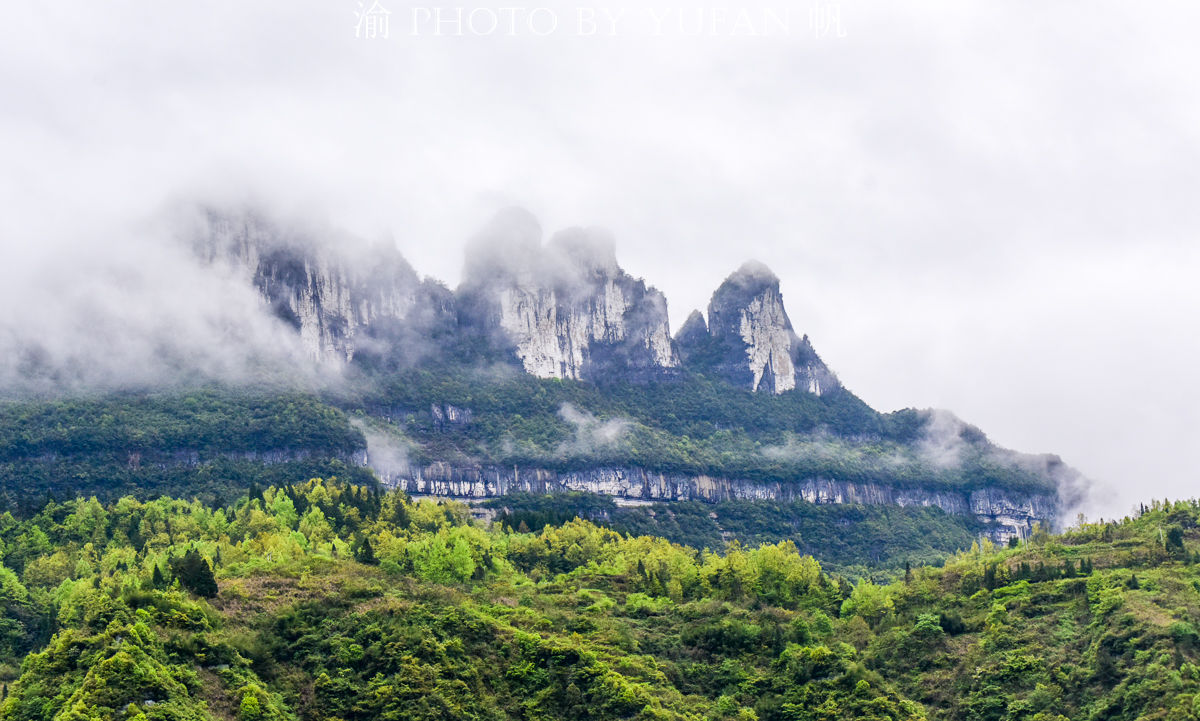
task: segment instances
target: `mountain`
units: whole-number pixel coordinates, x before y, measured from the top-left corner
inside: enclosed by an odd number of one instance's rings
[[[530,213],[513,207],[500,213],[468,243],[462,282],[453,293],[434,280],[422,280],[392,247],[372,247],[328,230],[299,230],[248,211],[224,213],[209,209],[193,243],[207,263],[240,268],[275,314],[297,328],[312,356],[347,367],[360,379],[337,405],[362,409],[384,427],[373,435],[406,449],[378,471],[386,482],[420,493],[482,499],[522,492],[583,491],[639,502],[773,500],[932,507],[983,521],[994,538],[1028,534],[1036,522],[1053,523],[1061,507],[1075,502],[1084,481],[1055,457],[1026,456],[993,447],[981,432],[944,413],[878,415],[847,390],[789,318],[777,276],[761,262],[746,262],[713,292],[705,316],[694,311],[672,339],[664,295],[619,267],[612,236],[598,229],[570,228],[544,239],[542,228]],[[518,380],[522,377],[584,385],[556,386]]]
[[[311,359],[339,363],[349,362],[362,352],[378,355],[412,354],[412,349],[427,346],[423,339],[435,335],[440,326],[454,323],[453,296],[445,287],[433,281],[421,281],[412,267],[394,247],[365,244],[355,238],[327,231],[323,234],[271,220],[252,210],[222,211],[204,207],[191,234],[192,249],[205,262],[224,267],[242,275],[258,289],[273,314],[296,329]]]
[[[305,474],[360,480],[372,477],[413,494],[460,498],[477,504],[480,515],[527,512],[521,494],[555,494],[540,511],[555,516],[601,508],[588,517],[628,529],[646,528],[650,518],[676,540],[708,546],[735,539],[790,539],[819,557],[847,564],[858,556],[880,565],[952,551],[969,537],[1028,538],[1039,523],[1051,527],[1086,494],[1087,480],[1055,456],[1024,454],[996,447],[982,431],[943,411],[877,412],[846,388],[791,323],[776,275],[759,263],[744,264],[714,291],[705,316],[694,312],[672,339],[663,295],[618,266],[612,238],[600,230],[575,228],[556,233],[546,242],[535,218],[516,208],[502,213],[469,243],[461,286],[453,291],[433,279],[422,279],[392,246],[377,247],[321,226],[282,222],[250,210],[204,209],[185,237],[207,272],[230,274],[257,290],[261,308],[298,335],[308,356],[338,370],[324,386],[216,383],[0,404],[0,494],[14,507],[28,507],[32,498],[171,493],[227,503],[247,488]],[[842,523],[877,524],[892,512],[898,527],[922,527],[929,544],[896,541],[873,549],[865,536],[836,552],[828,530]],[[612,499],[623,510],[607,510],[584,498]],[[831,507],[803,523],[812,504]]]
[[[807,337],[797,337],[782,301],[778,279],[764,264],[749,262],[730,275],[714,293],[708,308],[708,323],[695,312],[672,340],[665,296],[618,266],[613,239],[602,230],[577,228],[560,231],[543,245],[541,225],[526,211],[514,208],[501,212],[468,246],[462,284],[454,294],[432,280],[423,281],[393,247],[365,246],[350,237],[324,237],[269,221],[251,211],[223,213],[207,208],[192,244],[205,262],[230,265],[246,274],[277,316],[296,328],[312,358],[349,363],[364,348],[388,361],[390,350],[430,345],[432,337],[458,336],[459,344],[480,344],[537,377],[593,381],[668,378],[684,370],[712,374],[742,388],[778,394],[797,388],[819,395],[841,387],[836,377],[819,358]]]

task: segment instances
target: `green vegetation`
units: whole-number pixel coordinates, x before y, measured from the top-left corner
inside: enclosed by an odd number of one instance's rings
[[[988,487],[1047,493],[1055,490],[1054,470],[1043,459],[1021,458],[995,449],[977,429],[965,426],[952,436],[954,464],[929,458],[923,445],[930,418],[917,410],[880,415],[846,390],[820,396],[808,393],[756,394],[697,376],[638,384],[596,384],[535,378],[503,366],[480,369],[449,365],[354,377],[319,396],[295,392],[210,389],[117,394],[69,400],[0,402],[0,499],[25,516],[48,498],[184,495],[220,505],[231,502],[251,485],[279,485],[297,477],[332,476],[367,484],[371,475],[359,466],[367,442],[349,418],[356,416],[396,439],[412,462],[578,471],[602,466],[635,467],[650,471],[785,483],[814,478],[914,488],[969,490]]]
[[[938,508],[885,506],[821,505],[806,502],[732,501],[717,503],[679,502],[627,507],[618,506],[612,497],[586,493],[548,495],[513,494],[487,501],[484,505],[497,510],[495,521],[511,528],[538,531],[548,525],[560,525],[578,516],[627,535],[654,535],[698,549],[722,549],[728,541],[737,540],[749,546],[790,540],[800,551],[817,557],[826,567],[846,575],[863,576],[882,568],[900,568],[906,563],[926,566],[942,562],[949,554],[970,546],[986,527],[972,517],[950,515]]]
[[[0,501],[23,517],[42,505],[48,496],[70,498],[78,495],[114,499],[130,494],[143,498],[165,493],[194,496],[218,505],[233,501],[252,485],[283,484],[298,477],[335,476],[370,483],[371,473],[350,462],[366,443],[343,412],[311,396],[292,393],[258,393],[223,390],[198,390],[155,394],[128,393],[94,398],[38,402],[0,402]]]
[[[84,399],[0,404],[0,501],[19,518],[28,517],[49,499],[91,495],[110,501],[129,495],[145,500],[162,494],[195,497],[210,505],[227,506],[253,486],[283,485],[297,478],[335,477],[366,486],[374,482],[370,472],[356,463],[366,445],[362,433],[350,423],[348,412],[369,419],[370,426],[410,446],[413,461],[452,460],[470,465],[485,462],[566,469],[612,464],[766,477],[811,474],[859,476],[852,463],[870,458],[869,448],[896,450],[900,438],[917,433],[916,415],[879,416],[850,395],[824,399],[808,394],[758,396],[704,381],[598,388],[589,384],[540,380],[523,374],[497,373],[487,376],[461,369],[440,374],[412,371],[368,404],[364,397],[320,399],[309,395],[210,389],[149,394],[121,394]],[[551,499],[505,498],[502,503],[535,530],[550,522],[560,524],[579,515],[634,535],[652,533],[692,547],[718,549],[734,538],[750,545],[787,539],[839,570],[858,576],[880,566],[934,562],[969,543],[982,530],[973,520],[930,509],[831,507],[799,503],[683,503],[664,508],[617,508],[611,499],[570,494]],[[798,433],[829,424],[848,432],[856,428],[892,438],[858,445],[824,432],[803,441]],[[472,410],[466,418],[438,419],[430,409],[459,403]],[[590,411],[623,418],[610,438],[595,429],[606,424]],[[687,454],[700,459],[718,445],[728,449],[708,462],[683,460]],[[696,420],[682,424],[675,413],[709,408]],[[572,424],[559,411],[567,406],[578,409]],[[696,433],[700,442],[675,433]]]
[[[356,386],[364,389],[338,403],[393,420],[410,440],[414,461],[461,461],[575,470],[601,465],[638,467],[656,471],[778,482],[814,477],[912,487],[970,489],[989,487],[1044,492],[1056,490],[1055,480],[1027,456],[1024,463],[992,446],[978,429],[966,425],[953,439],[957,463],[942,463],[926,458],[920,446],[929,419],[926,413],[910,410],[880,415],[847,390],[821,396],[799,391],[777,395],[754,393],[698,376],[641,384],[615,383],[597,384],[537,378],[523,373],[444,366],[436,369],[412,369]],[[470,410],[470,419],[455,423],[439,419],[433,410],[448,406]]]
[[[1083,526],[1059,537],[1040,532],[1015,548],[973,547],[938,567],[915,567],[890,582],[845,582],[788,542],[705,553],[652,536],[630,536],[577,519],[526,533],[474,525],[465,506],[411,501],[403,495],[331,480],[254,491],[227,507],[176,499],[51,502],[24,520],[0,514],[0,685],[0,719],[632,719],[758,719],[762,721],[837,719],[1197,719],[1200,705],[1200,503],[1155,503],[1137,519]]]
[[[152,454],[158,452],[192,451],[249,452],[280,449],[318,451],[348,454],[362,447],[362,436],[348,425],[345,415],[309,396],[292,393],[264,393],[199,390],[185,393],[127,393],[98,398],[0,404],[0,460],[9,461],[48,455],[74,456],[108,452],[118,448],[128,453]]]

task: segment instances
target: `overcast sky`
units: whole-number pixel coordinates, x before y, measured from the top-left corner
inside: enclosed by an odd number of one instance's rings
[[[1200,82],[1200,6],[1193,2],[977,2],[547,3],[505,13],[495,4],[349,1],[56,1],[10,3],[0,15],[0,230],[6,325],[54,299],[28,267],[67,267],[125,245],[131,227],[176,199],[252,197],[285,211],[315,215],[371,239],[392,239],[420,272],[457,284],[465,240],[498,208],[517,203],[539,215],[547,231],[578,224],[611,228],[623,266],[666,292],[675,329],[741,261],[756,257],[778,273],[792,319],[848,387],[877,409],[948,407],[1007,447],[1052,452],[1116,490],[1094,513],[1124,513],[1139,498],[1198,495],[1200,250]],[[387,38],[377,20],[371,10],[389,10]],[[454,7],[464,7],[462,35],[456,33]]]

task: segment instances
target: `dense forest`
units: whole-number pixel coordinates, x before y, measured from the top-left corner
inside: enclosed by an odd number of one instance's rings
[[[1048,474],[1045,459],[995,448],[978,428],[963,424],[942,437],[931,438],[931,413],[910,409],[881,415],[844,388],[821,396],[803,392],[776,395],[751,392],[701,375],[648,383],[607,382],[600,384],[539,378],[500,367],[453,367],[404,369],[369,383],[361,383],[336,402],[394,421],[412,445],[414,461],[468,459],[510,465],[514,463],[566,470],[605,464],[635,466],[659,471],[785,482],[801,478],[821,477],[847,481],[881,481],[898,486],[959,489],[992,488],[1055,492],[1057,479]],[[429,411],[450,406],[469,411],[469,421],[448,424]],[[924,445],[931,441],[939,447],[953,445],[953,464],[931,458]]]
[[[360,483],[369,483],[363,423],[382,435],[415,467],[437,461],[469,468],[485,466],[579,470],[603,466],[782,483],[815,478],[913,488],[967,490],[987,488],[1054,494],[1067,468],[1053,457],[1025,456],[994,447],[979,430],[964,423],[935,429],[929,412],[909,410],[880,415],[845,389],[819,397],[811,393],[757,394],[698,376],[640,384],[598,384],[536,378],[505,366],[447,367],[413,368],[386,375],[352,374],[344,383],[317,393],[277,389],[214,388],[121,393],[80,398],[0,402],[0,498],[26,511],[49,496],[67,498],[80,494],[111,501],[128,494],[146,498],[162,493],[198,497],[210,503],[228,504],[254,483],[267,487],[299,477],[334,476]]]
[[[700,378],[636,386],[545,380],[503,369],[459,369],[439,374],[412,368],[396,381],[359,378],[323,395],[268,389],[217,388],[116,394],[67,399],[0,403],[0,506],[25,519],[49,500],[93,496],[105,503],[129,496],[145,501],[163,494],[196,499],[214,506],[229,506],[252,486],[287,485],[299,478],[334,477],[359,485],[374,484],[363,429],[383,437],[413,466],[439,460],[475,467],[488,463],[566,469],[610,464],[766,479],[841,478],[930,486],[1044,487],[1051,479],[985,459],[993,451],[981,434],[967,426],[963,446],[985,460],[930,471],[918,461],[923,414],[913,411],[879,415],[851,395],[753,394]],[[932,563],[967,545],[984,530],[975,518],[922,507],[815,506],[804,502],[692,502],[634,508],[617,507],[612,498],[574,493],[551,496],[508,496],[490,505],[511,516],[509,526],[539,528],[580,516],[628,534],[652,533],[692,547],[718,549],[734,539],[752,545],[790,540],[831,567],[855,575],[907,562]]]
[[[1154,503],[1135,518],[1078,526],[1059,536],[1042,531],[1004,548],[975,544],[936,567],[911,564],[889,579],[846,579],[786,542],[702,551],[653,536],[624,534],[580,518],[527,529],[498,522],[484,528],[461,504],[421,501],[342,480],[317,480],[255,489],[224,506],[175,498],[51,501],[26,518],[0,514],[0,671],[2,719],[562,719],[1063,719],[1196,719],[1200,710],[1200,503]]]
[[[211,390],[136,392],[66,399],[0,403],[0,502],[21,516],[41,506],[49,497],[70,498],[80,494],[112,501],[128,494],[147,499],[164,493],[197,497],[210,503],[225,504],[244,494],[249,485],[284,484],[295,478],[334,476],[361,483],[371,483],[374,476],[355,459],[364,452],[365,440],[342,411],[309,394],[286,391]]]
[[[948,554],[971,545],[987,528],[972,516],[951,515],[935,507],[872,506],[748,500],[715,503],[679,502],[619,506],[612,497],[586,493],[532,494],[520,493],[489,500],[481,505],[495,511],[494,520],[515,529],[538,531],[548,525],[560,525],[579,517],[628,535],[653,535],[698,549],[721,549],[732,540],[749,546],[790,540],[800,551],[818,558],[826,568],[857,577],[906,564],[939,564]]]

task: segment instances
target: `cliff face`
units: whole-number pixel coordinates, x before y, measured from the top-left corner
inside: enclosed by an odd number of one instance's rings
[[[316,360],[347,362],[363,349],[376,349],[391,329],[421,330],[433,323],[436,316],[453,315],[450,293],[433,282],[422,283],[413,269],[394,248],[367,247],[350,238],[340,238],[341,244],[315,238],[310,231],[274,224],[251,212],[225,213],[207,210],[202,213],[202,226],[193,237],[193,247],[202,260],[215,264],[223,264],[244,275],[257,288],[275,315],[295,327],[309,356]]]
[[[529,214],[515,209],[503,214],[471,243],[463,286],[457,291],[461,301],[460,323],[482,334],[495,345],[513,350],[526,372],[542,378],[593,379],[613,371],[646,375],[675,368],[678,364],[670,338],[666,302],[662,294],[626,273],[617,265],[612,240],[600,231],[573,229],[557,234],[546,247],[541,245],[541,229]]]
[[[543,493],[582,491],[612,496],[621,501],[662,502],[699,500],[707,503],[731,500],[805,501],[817,503],[938,507],[950,514],[973,516],[989,525],[987,534],[999,543],[1012,536],[1027,537],[1036,522],[1052,526],[1057,518],[1059,503],[1054,495],[985,489],[958,491],[898,487],[882,483],[857,483],[814,478],[785,483],[773,483],[715,477],[652,472],[636,467],[600,467],[577,471],[559,472],[545,469],[489,466],[457,466],[445,463],[434,463],[408,469],[384,479],[388,484],[414,494],[474,499],[492,498],[516,492]]]
[[[434,281],[422,281],[394,248],[370,248],[350,238],[331,237],[268,222],[253,213],[207,213],[193,243],[203,260],[230,267],[254,284],[276,315],[295,326],[312,358],[389,366],[421,361],[492,364],[503,357],[541,378],[597,380],[655,379],[695,371],[755,392],[828,394],[842,387],[806,338],[796,334],[783,303],[779,279],[761,263],[746,263],[722,283],[708,303],[708,321],[696,311],[671,340],[666,305],[663,295],[619,267],[611,237],[601,231],[570,228],[543,244],[541,227],[529,213],[515,209],[503,212],[469,244],[462,286],[454,293]],[[995,525],[997,536],[1026,533],[1035,521],[1053,521],[1057,506],[1052,496],[994,491],[955,492],[905,489],[886,482],[850,483],[814,477],[778,484],[737,479],[657,474],[637,468],[597,468],[571,473],[491,467],[482,461],[475,467],[436,464],[400,473],[389,463],[390,479],[413,492],[476,498],[514,491],[587,490],[633,501],[668,500],[803,499],[815,502],[936,505],[949,512],[973,515]],[[977,449],[959,423],[948,422],[936,439],[915,439],[920,454],[956,457]],[[471,410],[430,400],[430,423],[436,431],[472,423]],[[462,449],[444,460],[475,458],[474,450]],[[1039,477],[1058,478],[1050,467],[1030,471]]]
[[[707,329],[698,313],[694,313],[675,339],[685,363],[709,370],[737,385],[753,390],[779,394],[797,388],[819,395],[840,387],[838,380],[816,354],[806,336],[802,338],[796,335],[784,307],[778,279],[766,266],[751,261],[732,274],[714,293],[709,303]]]
[[[355,239],[271,222],[252,212],[205,211],[192,243],[198,255],[210,263],[228,265],[247,276],[277,316],[296,328],[309,355],[318,360],[345,362],[368,355],[375,363],[396,364],[436,354],[442,342],[512,357],[526,372],[545,379],[659,378],[679,372],[681,363],[755,391],[781,393],[795,389],[821,394],[839,387],[837,379],[816,354],[806,337],[796,336],[783,304],[778,278],[762,264],[747,263],[724,282],[713,295],[708,308],[708,324],[698,312],[689,317],[675,340],[670,336],[666,299],[660,292],[626,273],[616,262],[613,240],[601,230],[573,228],[559,233],[543,246],[541,227],[528,212],[514,208],[499,214],[469,245],[463,283],[455,294],[431,280],[422,281],[395,248],[368,247]]]

